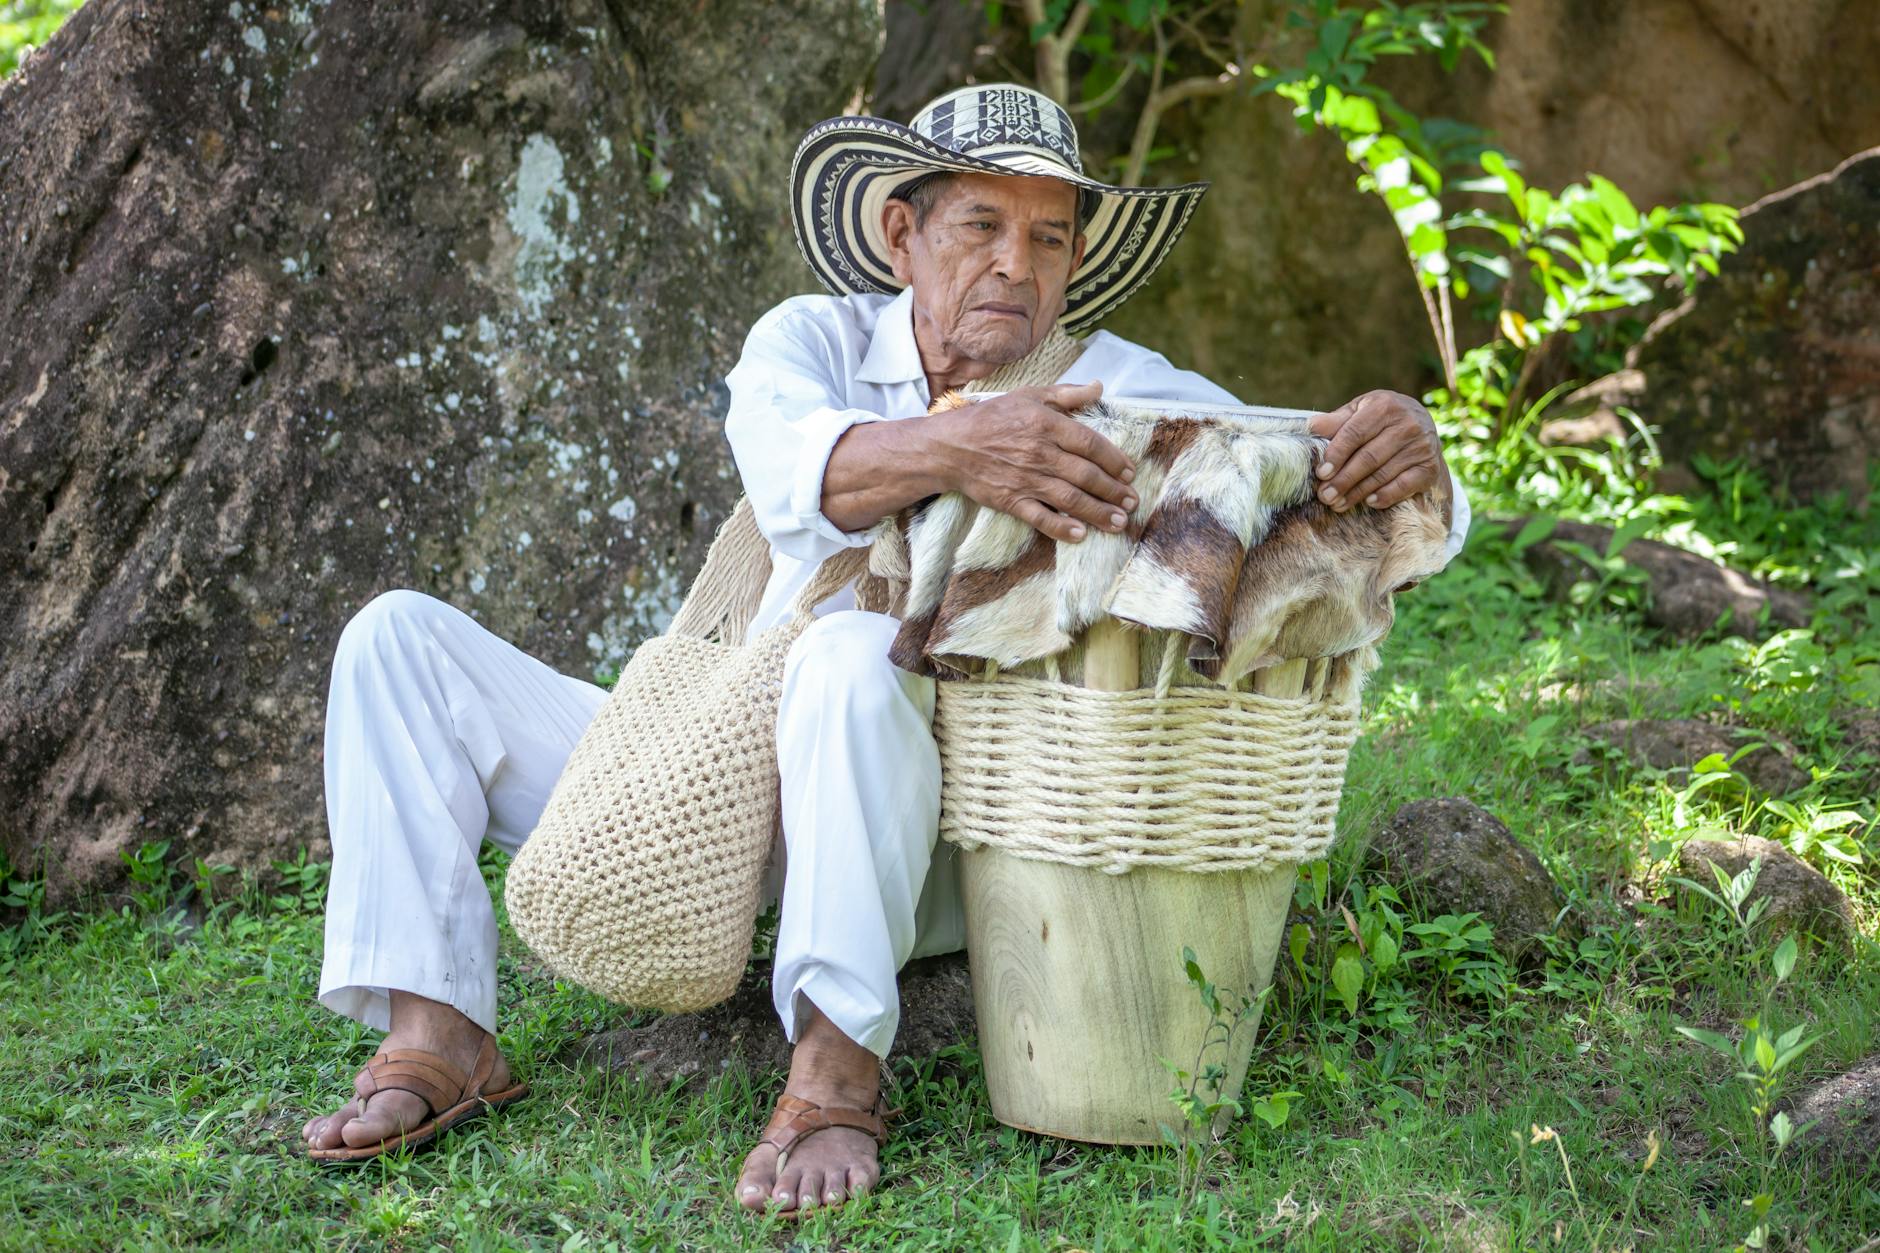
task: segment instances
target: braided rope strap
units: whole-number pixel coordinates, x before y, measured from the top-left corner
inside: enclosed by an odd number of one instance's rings
[[[1333,840],[1348,752],[1360,729],[1356,684],[1334,683],[1322,697],[1285,698],[1202,685],[1110,692],[1003,673],[993,678],[940,683],[934,725],[944,781],[940,836],[966,849],[994,848],[1011,855],[1122,874],[1141,865],[1196,872],[1255,869],[1324,856]]]

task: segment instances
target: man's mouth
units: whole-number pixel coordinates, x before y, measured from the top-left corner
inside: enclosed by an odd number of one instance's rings
[[[998,302],[988,302],[975,306],[975,311],[998,315],[1015,317],[1028,320],[1030,316],[1029,311],[1022,306]]]

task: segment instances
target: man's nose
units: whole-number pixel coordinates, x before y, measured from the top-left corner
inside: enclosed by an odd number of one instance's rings
[[[995,260],[995,272],[1008,283],[1019,284],[1030,280],[1033,269],[1031,241],[1022,234],[1014,233],[1009,235],[1002,241]]]

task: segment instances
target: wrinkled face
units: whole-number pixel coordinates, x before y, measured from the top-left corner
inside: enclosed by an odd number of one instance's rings
[[[967,174],[954,177],[943,187],[924,224],[917,224],[912,206],[902,201],[888,201],[883,220],[896,279],[913,288],[915,331],[924,345],[953,357],[1000,365],[1019,359],[1042,340],[1064,310],[1067,283],[1083,253],[1084,237],[1076,231],[1077,189],[1064,181],[1043,177]]]

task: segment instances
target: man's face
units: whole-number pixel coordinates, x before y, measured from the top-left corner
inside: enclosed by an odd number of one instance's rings
[[[911,205],[891,200],[884,210],[884,224],[896,279],[912,288],[916,329],[923,341],[952,356],[1000,365],[1019,359],[1041,341],[1064,310],[1067,282],[1082,256],[1085,240],[1076,230],[1077,189],[1064,181],[1043,177],[966,174],[953,177],[945,184],[924,225],[917,225]]]

